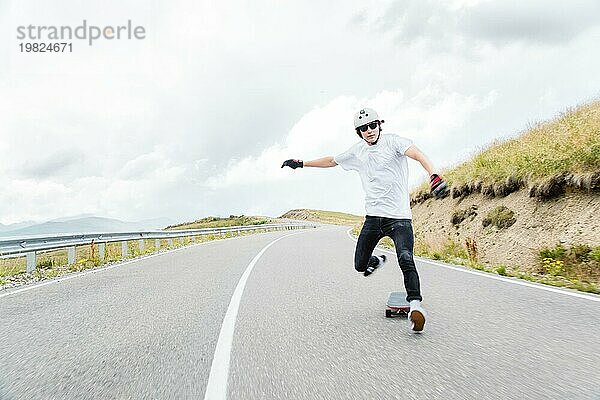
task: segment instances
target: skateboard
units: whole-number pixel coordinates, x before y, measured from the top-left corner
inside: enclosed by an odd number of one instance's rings
[[[406,300],[406,293],[401,291],[390,292],[386,305],[387,307],[385,311],[385,315],[387,318],[391,318],[395,316],[407,317],[410,310],[409,304]]]

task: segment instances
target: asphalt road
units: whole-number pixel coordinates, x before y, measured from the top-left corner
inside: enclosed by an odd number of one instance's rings
[[[354,243],[346,233],[346,228],[325,227],[295,233],[270,246],[255,264],[242,295],[231,346],[228,386],[221,389],[231,399],[600,399],[600,302],[581,298],[502,281],[419,262],[424,304],[429,314],[424,335],[410,334],[407,320],[384,318],[385,301],[390,290],[402,289],[402,277],[395,258],[367,279],[353,270]],[[202,244],[42,287],[0,297],[0,399],[204,399],[221,326],[234,290],[250,262],[265,246],[290,232],[273,232]]]

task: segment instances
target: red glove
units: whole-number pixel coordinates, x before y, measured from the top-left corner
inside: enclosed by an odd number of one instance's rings
[[[446,182],[439,176],[437,174],[433,174],[430,178],[431,193],[437,198],[445,197],[448,194],[449,190],[448,190]]]

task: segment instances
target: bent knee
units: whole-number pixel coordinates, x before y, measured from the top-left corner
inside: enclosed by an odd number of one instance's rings
[[[407,250],[401,250],[399,254],[397,255],[400,266],[413,266],[414,268],[414,261],[413,254],[411,251]]]

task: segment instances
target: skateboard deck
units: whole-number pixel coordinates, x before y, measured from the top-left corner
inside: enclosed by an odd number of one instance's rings
[[[406,300],[406,293],[401,291],[390,292],[386,305],[387,307],[384,315],[388,318],[391,318],[395,316],[407,317],[410,310],[409,304]]]

